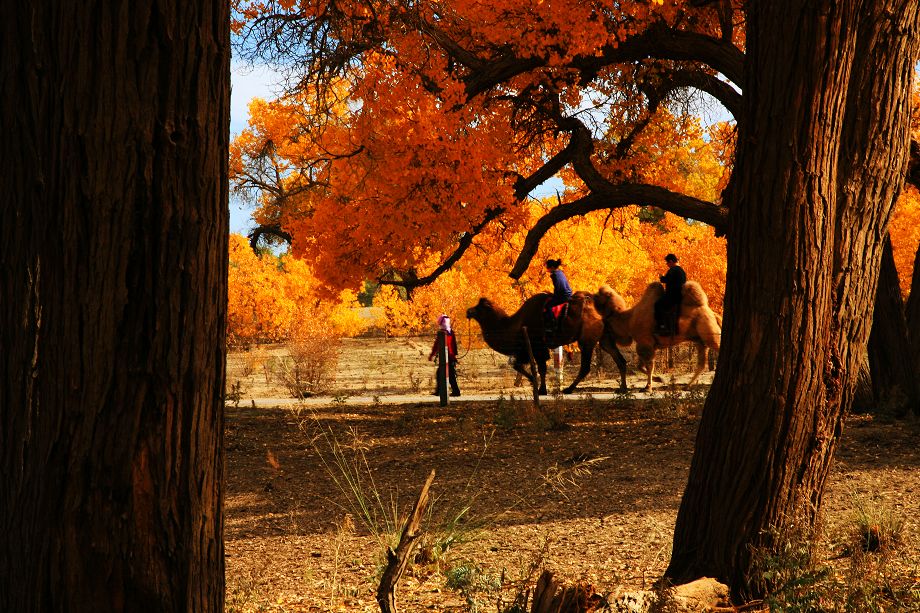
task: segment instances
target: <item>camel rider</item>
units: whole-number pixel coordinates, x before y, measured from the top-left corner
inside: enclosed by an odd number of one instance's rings
[[[665,255],[665,260],[668,270],[665,275],[660,277],[660,282],[665,285],[665,294],[655,302],[654,308],[656,327],[656,334],[669,335],[676,333],[676,317],[674,313],[680,306],[682,295],[682,289],[687,279],[685,271],[678,264],[678,257],[672,253]]]
[[[557,325],[556,319],[552,311],[553,307],[566,303],[571,299],[573,292],[564,273],[561,269],[561,259],[549,259],[544,262],[553,284],[553,294],[547,301],[545,308],[546,332],[551,333],[555,332]]]

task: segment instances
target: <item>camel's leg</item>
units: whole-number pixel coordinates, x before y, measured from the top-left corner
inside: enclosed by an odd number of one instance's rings
[[[617,347],[615,342],[611,340],[607,334],[604,334],[601,339],[601,349],[605,351],[612,356],[620,372],[621,383],[619,389],[620,391],[625,392],[628,388],[626,378],[627,363],[624,357]]]
[[[540,386],[538,391],[539,395],[547,395],[546,379],[548,356],[545,358],[537,361],[538,368],[540,377]]]
[[[534,375],[529,372],[522,361],[517,358],[514,361],[513,366],[514,370],[519,374],[518,382],[516,382],[516,386],[518,384],[521,376],[527,379],[527,380],[532,386],[534,379]],[[529,359],[527,363],[529,364]]]
[[[651,391],[653,378],[655,357],[655,348],[652,346],[637,344],[637,354],[640,360],[640,364],[646,367],[647,377],[647,383],[645,387],[645,391]]]
[[[579,347],[581,351],[581,359],[580,368],[573,382],[562,391],[566,394],[572,393],[578,384],[589,374],[591,365],[591,359],[595,345],[594,343],[588,344],[579,342]]]
[[[693,386],[706,366],[707,350],[706,346],[701,342],[697,342],[697,363],[695,371],[691,380],[687,385],[688,389]]]

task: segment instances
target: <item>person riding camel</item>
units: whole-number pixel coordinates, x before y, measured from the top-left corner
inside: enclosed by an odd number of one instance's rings
[[[676,334],[677,311],[681,303],[683,287],[687,280],[686,273],[678,264],[678,257],[672,253],[668,253],[664,258],[669,270],[659,279],[665,286],[665,294],[655,302],[654,309],[656,328],[655,333],[664,336],[671,336]]]
[[[571,298],[573,293],[568,281],[564,273],[561,269],[561,259],[549,259],[544,262],[553,284],[553,292],[551,297],[547,301],[545,308],[546,333],[551,334],[555,332],[557,328],[557,320],[553,308],[557,306],[566,304]]]

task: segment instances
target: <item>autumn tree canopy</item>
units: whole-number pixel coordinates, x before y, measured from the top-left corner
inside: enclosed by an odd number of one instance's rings
[[[523,276],[540,240],[554,224],[594,211],[634,205],[653,206],[724,229],[728,215],[720,200],[735,131],[727,124],[707,129],[688,111],[701,109],[701,90],[737,113],[743,60],[739,9],[727,3],[630,2],[615,6],[598,2],[318,2],[240,2],[235,4],[241,51],[285,67],[290,77],[290,93],[279,101],[253,104],[251,126],[232,147],[231,170],[237,188],[259,190],[258,222],[292,236],[294,253],[309,260],[318,276],[334,287],[354,286],[366,278],[413,288],[430,282],[458,261],[475,244],[491,250],[511,233],[529,231],[511,275]],[[555,175],[569,187],[558,203],[535,219],[527,195]]]

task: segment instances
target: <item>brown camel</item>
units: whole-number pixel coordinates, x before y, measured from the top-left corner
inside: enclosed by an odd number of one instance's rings
[[[625,301],[609,285],[602,286],[595,296],[595,305],[604,317],[605,331],[601,344],[602,348],[612,355],[620,354],[615,345],[626,346],[635,341],[641,369],[647,374],[646,390],[651,390],[654,371],[654,361],[656,349],[691,341],[698,346],[697,367],[688,386],[694,384],[706,365],[706,348],[715,351],[719,349],[721,337],[721,317],[710,309],[707,298],[700,285],[694,281],[685,283],[678,324],[678,333],[674,336],[660,336],[655,334],[654,303],[665,293],[662,284],[657,282],[650,284],[637,304],[630,309],[626,308]],[[621,390],[625,390],[625,361],[616,360],[621,372]]]
[[[545,378],[549,356],[549,349],[574,342],[578,343],[581,353],[580,369],[574,380],[563,392],[571,393],[590,371],[592,352],[604,333],[604,322],[594,303],[594,297],[589,292],[575,292],[569,303],[568,311],[555,333],[546,336],[544,328],[544,305],[551,294],[541,293],[528,298],[516,313],[509,315],[486,298],[481,298],[478,303],[467,311],[467,318],[476,320],[480,324],[485,342],[495,351],[514,357],[514,368],[532,383],[537,373],[528,372],[526,367],[530,361],[522,330],[526,326],[534,357],[537,363],[540,378],[539,394],[547,394]]]

